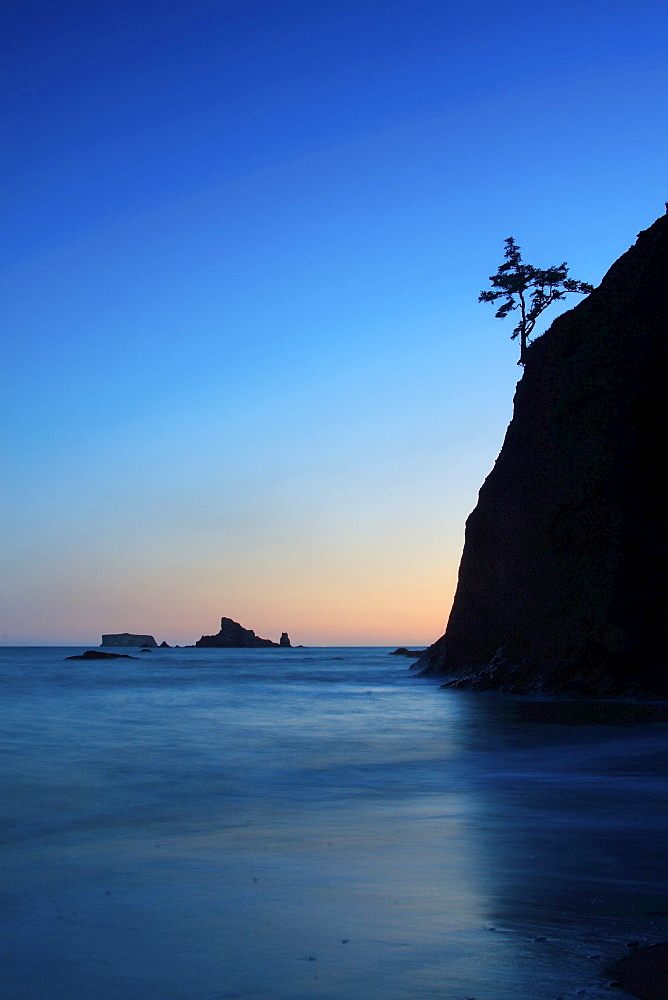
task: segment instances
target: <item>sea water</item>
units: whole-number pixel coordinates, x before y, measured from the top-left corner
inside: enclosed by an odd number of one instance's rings
[[[529,1000],[612,996],[604,967],[634,940],[648,943],[668,936],[668,723],[635,714],[555,718],[507,697],[446,690],[408,670],[408,661],[377,648],[220,650],[208,649],[126,650],[137,659],[86,661],[64,659],[80,649],[21,648],[0,650],[0,830],[2,837],[0,905],[0,998],[8,1000],[417,1000]]]

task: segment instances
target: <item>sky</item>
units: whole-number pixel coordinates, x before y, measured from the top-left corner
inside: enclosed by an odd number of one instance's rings
[[[502,261],[504,239],[514,236],[528,261],[539,268],[568,260],[571,277],[597,284],[613,261],[664,211],[668,146],[668,5],[644,0],[452,3],[448,0],[88,0],[6,0],[0,15],[3,230],[0,273],[2,288],[2,644],[98,644],[102,632],[139,632],[180,645],[217,631],[223,614],[276,641],[283,630],[302,645],[425,645],[443,633],[454,593],[466,519],[502,444],[520,371],[512,317],[500,322],[477,296]]]

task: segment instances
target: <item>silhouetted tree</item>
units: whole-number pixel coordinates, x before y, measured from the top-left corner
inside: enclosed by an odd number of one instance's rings
[[[497,318],[503,318],[510,312],[519,308],[521,312],[521,319],[511,335],[511,340],[520,337],[520,356],[518,364],[524,365],[528,340],[540,314],[553,302],[564,297],[569,292],[587,294],[593,291],[593,286],[587,283],[568,278],[568,267],[565,262],[542,271],[523,262],[519,246],[512,237],[505,240],[505,260],[496,274],[490,277],[493,289],[480,292],[478,302],[492,302],[501,298],[505,299],[495,314]]]

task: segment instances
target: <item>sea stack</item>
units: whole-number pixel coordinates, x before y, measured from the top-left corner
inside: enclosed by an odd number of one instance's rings
[[[424,653],[417,665],[427,674],[444,675],[449,685],[592,696],[668,697],[665,615],[668,551],[664,475],[668,420],[666,393],[668,370],[668,215],[639,234],[636,244],[611,267],[598,289],[560,318],[528,348],[524,373],[515,394],[514,414],[494,468],[480,490],[478,504],[468,520],[456,595],[445,634]]]
[[[150,635],[142,635],[125,633],[119,634],[110,634],[102,635],[101,646],[123,646],[127,647],[134,646],[138,646],[157,647],[157,643],[154,637]]]
[[[279,647],[279,643],[258,637],[253,630],[244,628],[238,623],[227,617],[221,617],[221,630],[215,635],[204,635],[195,643],[195,647],[237,648]],[[285,645],[281,639],[280,645]],[[282,634],[287,637],[286,633]]]

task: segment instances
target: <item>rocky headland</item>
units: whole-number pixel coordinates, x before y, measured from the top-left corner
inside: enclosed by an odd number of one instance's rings
[[[215,635],[204,635],[195,643],[195,647],[237,648],[280,647],[286,648],[291,646],[288,634],[283,632],[279,643],[258,637],[252,629],[247,629],[231,619],[226,617],[222,617],[220,631]]]
[[[599,697],[668,697],[665,612],[668,554],[664,469],[668,426],[666,388],[668,369],[668,215],[638,235],[637,243],[610,268],[601,285],[528,347],[524,372],[516,391],[513,416],[495,466],[480,489],[478,504],[468,520],[456,594],[445,634],[423,654],[417,665],[425,673],[445,676],[449,685]]]

